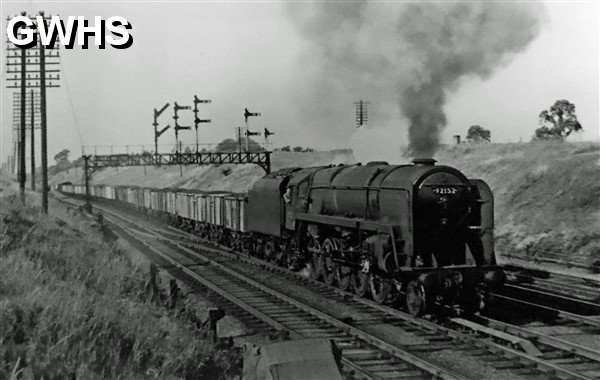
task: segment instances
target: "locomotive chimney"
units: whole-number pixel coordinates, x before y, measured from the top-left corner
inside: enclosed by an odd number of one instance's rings
[[[434,166],[436,162],[436,160],[435,159],[427,158],[417,158],[413,160],[413,164],[416,165],[430,166]]]

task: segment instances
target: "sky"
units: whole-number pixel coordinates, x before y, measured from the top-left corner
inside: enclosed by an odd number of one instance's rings
[[[394,157],[407,142],[407,121],[395,108],[396,99],[388,99],[390,112],[377,112],[385,107],[373,103],[368,125],[359,129],[354,125],[354,106],[350,100],[361,98],[362,93],[346,93],[342,103],[326,97],[307,99],[312,83],[309,76],[318,58],[311,44],[294,23],[289,4],[277,2],[116,2],[1,1],[1,20],[24,11],[32,14],[44,9],[47,14],[94,17],[124,16],[132,25],[133,45],[125,50],[75,47],[71,50],[61,49],[61,87],[48,89],[48,114],[49,158],[64,148],[70,149],[72,158],[81,154],[81,146],[88,146],[87,152],[109,153],[111,144],[113,152],[153,150],[153,109],[176,101],[182,105],[191,105],[194,94],[213,103],[200,106],[200,118],[209,118],[213,121],[200,127],[200,143],[213,144],[234,135],[235,128],[244,124],[244,107],[262,116],[250,119],[250,130],[259,131],[266,127],[276,134],[270,137],[273,146],[298,145],[322,149],[351,147],[359,154],[372,159]],[[491,130],[493,142],[528,142],[538,125],[538,114],[560,98],[574,102],[584,132],[572,140],[599,140],[600,7],[597,2],[564,2],[543,2],[544,13],[539,32],[525,48],[499,67],[487,79],[466,75],[448,95],[444,107],[447,123],[440,136],[441,143],[451,143],[453,134],[465,135],[469,126],[477,124]],[[0,157],[3,162],[12,150],[12,89],[6,89],[4,64],[2,68]],[[334,117],[319,124],[310,108],[335,104]],[[170,151],[176,139],[170,129],[159,139],[159,151]],[[370,8],[384,10],[404,5],[392,2],[374,2]],[[185,144],[195,145],[194,131],[182,131],[180,137]],[[159,119],[160,126],[173,123],[171,106]],[[180,124],[191,125],[193,113],[181,111]],[[6,31],[3,27],[2,56],[6,55]],[[380,99],[363,99],[378,103]]]

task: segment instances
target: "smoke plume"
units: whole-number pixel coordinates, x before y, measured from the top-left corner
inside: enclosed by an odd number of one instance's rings
[[[416,3],[318,2],[290,4],[287,10],[290,17],[307,44],[301,61],[300,80],[305,86],[294,90],[304,108],[301,112],[310,119],[308,124],[317,126],[327,135],[337,138],[348,135],[352,102],[361,98],[371,101],[369,123],[378,127],[393,125],[399,131],[403,118],[408,124],[408,144],[413,156],[431,157],[439,146],[439,134],[446,124],[444,109],[447,96],[460,86],[461,79],[472,76],[485,79],[526,48],[539,31],[544,10],[540,4],[483,2],[477,3]]]

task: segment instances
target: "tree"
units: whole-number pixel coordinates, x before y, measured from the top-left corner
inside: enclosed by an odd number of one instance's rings
[[[184,148],[184,153],[189,154],[193,153],[192,152],[192,149],[188,146],[186,146],[185,150]]]
[[[467,134],[466,139],[477,143],[486,142],[490,143],[491,137],[491,132],[488,130],[478,125],[472,125],[468,130]]]
[[[216,147],[216,151],[219,152],[232,152],[237,151],[239,146],[237,142],[234,139],[228,138],[220,142]]]
[[[70,152],[68,149],[64,149],[58,153],[54,156],[54,160],[56,161],[58,166],[64,166],[64,165],[69,163],[68,157],[69,157]]]
[[[293,151],[296,152],[302,152],[302,148],[303,149],[301,146],[297,146],[293,148]]]
[[[79,158],[75,159],[72,163],[72,167],[83,167],[84,158],[80,156]]]
[[[292,151],[291,150],[291,148],[288,144],[288,146],[285,146],[281,148],[281,151],[288,152]]]
[[[535,130],[535,134],[534,138],[539,139],[563,139],[574,132],[578,132],[582,130],[582,126],[578,121],[575,112],[575,105],[567,100],[558,100],[547,110],[543,110],[539,115],[539,122],[541,127]]]
[[[216,146],[216,152],[237,152],[239,149],[239,145],[237,141],[228,137]],[[263,150],[263,149],[258,143],[251,139],[249,139],[248,144],[248,152],[259,152]],[[244,150],[246,145],[243,137],[241,141],[242,150]]]

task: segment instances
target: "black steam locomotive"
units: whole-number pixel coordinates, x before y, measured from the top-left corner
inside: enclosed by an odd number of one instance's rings
[[[107,199],[128,205],[146,213],[156,214],[189,231],[240,251],[309,273],[314,278],[361,296],[369,295],[377,302],[403,302],[412,315],[422,315],[441,305],[461,306],[466,312],[477,312],[484,304],[482,289],[502,286],[505,276],[495,261],[493,237],[493,194],[483,180],[469,179],[452,167],[436,165],[433,159],[419,159],[408,165],[389,165],[383,161],[365,164],[282,169],[258,180],[248,194],[212,193],[180,189],[152,189],[128,186],[92,186],[91,193],[95,199]],[[62,187],[61,192],[84,194],[83,186],[70,184]]]
[[[417,159],[410,165],[389,165],[384,162],[371,162],[365,165],[337,166],[282,170],[260,179],[248,194],[248,229],[253,235],[252,253],[268,256],[284,247],[295,249],[300,260],[306,262],[313,277],[344,289],[352,289],[359,297],[368,294],[379,303],[404,295],[408,311],[418,316],[438,304],[458,304],[471,313],[482,307],[481,288],[500,286],[504,280],[503,272],[496,266],[493,242],[493,196],[487,184],[481,180],[469,180],[459,170],[446,166],[436,166],[434,159]],[[467,250],[470,254],[471,264],[467,264]]]

